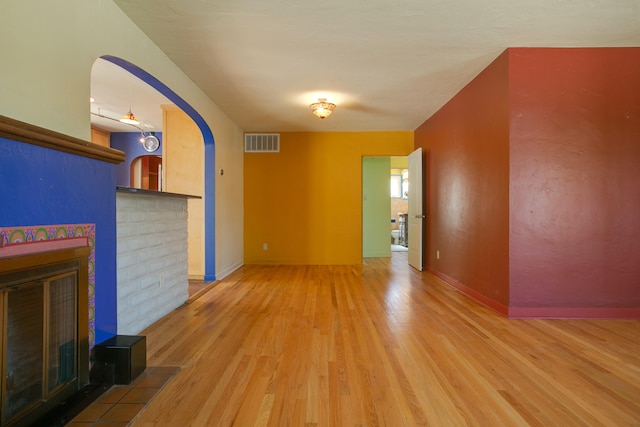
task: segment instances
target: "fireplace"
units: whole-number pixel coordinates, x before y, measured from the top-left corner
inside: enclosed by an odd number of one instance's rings
[[[89,383],[88,284],[88,259],[91,249],[87,246],[48,250],[0,258],[0,426],[12,426],[29,425]]]

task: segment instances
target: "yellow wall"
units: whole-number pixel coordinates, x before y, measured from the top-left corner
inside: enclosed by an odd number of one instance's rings
[[[164,191],[202,197],[188,200],[188,274],[190,279],[203,280],[205,272],[204,257],[205,253],[204,242],[204,144],[200,130],[192,119],[178,107],[163,105],[163,185]]]
[[[246,264],[358,264],[362,262],[362,156],[406,156],[413,150],[413,132],[409,131],[391,132],[281,133],[280,153],[244,153],[244,204],[245,208],[244,229],[244,259]],[[262,249],[266,242],[268,250]]]
[[[391,163],[391,168],[394,169],[407,169],[408,167],[408,159],[405,155],[401,157],[391,157],[390,161]]]

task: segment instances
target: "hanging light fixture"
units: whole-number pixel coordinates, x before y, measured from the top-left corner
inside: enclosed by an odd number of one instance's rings
[[[123,123],[134,125],[137,125],[141,123],[136,119],[136,118],[131,111],[131,107],[128,113],[123,116],[119,121]]]
[[[327,98],[318,98],[318,102],[310,104],[309,107],[313,110],[313,114],[321,119],[323,119],[331,115],[336,106],[334,103],[327,102]]]

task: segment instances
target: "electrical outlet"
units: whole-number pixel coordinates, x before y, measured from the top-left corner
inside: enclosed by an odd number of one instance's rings
[[[268,250],[268,245],[267,243],[263,243],[263,250],[266,251]]]
[[[436,259],[440,259],[440,252],[438,249],[436,252]]]

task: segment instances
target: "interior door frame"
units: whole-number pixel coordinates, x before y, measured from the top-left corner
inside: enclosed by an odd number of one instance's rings
[[[424,269],[424,236],[425,218],[426,218],[424,206],[424,162],[422,148],[420,147],[408,156],[409,169],[408,212],[407,224],[408,230],[408,261],[411,266],[420,272]]]

